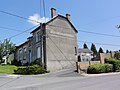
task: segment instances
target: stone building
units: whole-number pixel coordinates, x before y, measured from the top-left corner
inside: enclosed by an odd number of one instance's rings
[[[26,42],[18,46],[16,50],[15,56],[16,60],[21,61],[22,64],[35,62],[35,61],[42,65],[45,69],[52,71],[58,70],[62,69],[75,67],[75,64],[77,60],[77,31],[73,25],[70,21],[70,15],[68,14],[65,15],[67,16],[57,15],[56,13],[56,9],[52,8],[51,11],[51,20],[48,21],[48,22],[40,24],[40,26],[36,28],[36,29],[31,32],[32,36],[33,37],[29,37]]]
[[[81,62],[86,62],[91,61],[91,60],[93,57],[93,51],[92,51],[89,49],[79,48],[78,51],[78,61]]]

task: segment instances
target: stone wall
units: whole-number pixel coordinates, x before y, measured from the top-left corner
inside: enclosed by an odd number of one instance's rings
[[[96,64],[100,64],[100,61],[90,61],[88,62],[78,62],[78,68],[82,69],[86,69],[91,65]]]
[[[102,53],[98,54],[96,58],[103,64],[104,64],[105,60],[105,59],[114,58],[115,53],[113,52],[111,53]]]

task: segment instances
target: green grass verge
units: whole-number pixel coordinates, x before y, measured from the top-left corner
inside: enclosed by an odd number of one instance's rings
[[[14,69],[15,70],[19,67],[12,65],[0,65],[0,73],[5,74],[13,74],[14,73]]]
[[[0,65],[0,74],[21,74],[25,75],[38,74],[46,73],[49,71],[47,71],[41,67],[37,65],[29,66],[29,69],[28,66],[22,66],[8,65]],[[15,69],[15,73],[14,71]],[[28,70],[29,70],[29,71],[28,72]]]

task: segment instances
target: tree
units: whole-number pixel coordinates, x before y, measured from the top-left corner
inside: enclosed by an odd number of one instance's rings
[[[99,49],[99,53],[104,53],[103,49],[100,47]]]
[[[120,52],[119,51],[115,52],[115,55],[114,55],[116,59],[120,60]]]
[[[6,56],[6,58],[8,58],[10,54],[14,52],[15,50],[15,44],[14,44],[8,39],[6,39],[2,42],[0,42],[0,59],[1,61],[3,57]]]
[[[85,42],[83,46],[84,49],[88,49],[87,44]]]
[[[106,49],[106,53],[109,53],[108,49],[107,51]]]
[[[95,45],[92,43],[91,47],[91,51],[92,50],[94,55],[98,54],[97,53],[97,50]]]

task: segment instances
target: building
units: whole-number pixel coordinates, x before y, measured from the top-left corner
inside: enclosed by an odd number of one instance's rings
[[[91,60],[93,57],[93,51],[89,50],[90,49],[85,49],[79,48],[78,51],[78,61],[84,62],[88,61],[92,61]]]
[[[51,20],[45,23],[41,23],[39,27],[36,28],[36,29],[31,32],[32,36],[33,37],[29,37],[26,42],[18,46],[16,50],[16,55],[15,53],[16,60],[21,61],[22,64],[26,64],[27,63],[29,64],[33,62],[37,62],[42,65],[45,69],[52,71],[58,70],[61,69],[70,68],[75,67],[75,63],[77,60],[77,31],[70,21],[70,15],[68,14],[65,15],[67,16],[57,15],[56,14],[56,9],[52,8],[51,11]]]

